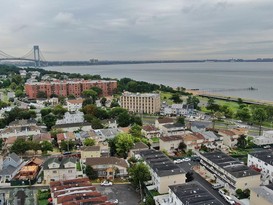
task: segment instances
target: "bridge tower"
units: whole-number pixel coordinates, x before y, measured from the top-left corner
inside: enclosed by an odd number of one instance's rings
[[[39,46],[38,45],[34,45],[33,49],[34,51],[34,55],[35,65],[36,67],[40,67],[41,65],[40,59],[41,61]]]

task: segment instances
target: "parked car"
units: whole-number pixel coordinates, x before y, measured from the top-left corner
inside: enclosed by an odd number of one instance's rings
[[[178,160],[174,160],[175,165],[176,164],[181,163],[185,160],[181,159],[176,159]]]
[[[218,193],[222,196],[224,197],[225,196],[225,192],[223,190],[219,189]]]
[[[114,204],[118,204],[119,203],[118,199],[112,199],[107,201],[110,202]]]
[[[234,205],[237,203],[229,196],[225,195],[224,194],[224,198],[229,204]]]
[[[225,187],[221,184],[217,183],[215,184],[213,184],[212,187],[214,189],[219,189]]]
[[[112,186],[112,182],[105,180],[102,182],[101,181],[101,186]]]
[[[191,161],[191,159],[187,157],[188,158],[185,158],[182,160],[186,162]]]

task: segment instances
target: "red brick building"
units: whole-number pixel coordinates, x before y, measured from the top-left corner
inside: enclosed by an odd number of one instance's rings
[[[102,95],[105,96],[109,96],[113,94],[113,93],[117,88],[117,81],[111,80],[113,81],[99,80],[76,80],[72,81],[55,81],[51,82],[47,81],[30,83],[26,83],[25,86],[25,91],[28,98],[32,99],[36,99],[39,91],[46,93],[47,97],[49,97],[53,94],[55,94],[59,96],[65,96],[65,97],[71,94],[72,94],[77,97],[80,97],[83,91],[86,90],[90,89],[93,87],[97,87],[102,89]]]

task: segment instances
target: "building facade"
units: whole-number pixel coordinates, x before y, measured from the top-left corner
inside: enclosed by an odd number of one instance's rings
[[[132,112],[137,113],[143,113],[152,114],[159,113],[160,111],[160,106],[161,102],[160,99],[160,95],[155,93],[142,93],[144,94],[136,93],[124,92],[120,98],[121,106],[121,107],[126,109]]]
[[[44,92],[48,98],[53,94],[55,94],[59,96],[63,96],[65,97],[69,95],[73,95],[76,97],[80,97],[83,91],[90,89],[93,87],[97,87],[101,89],[102,91],[102,95],[104,96],[108,96],[113,94],[117,88],[117,81],[111,80],[113,81],[97,80],[79,80],[61,81],[56,81],[49,82],[49,81],[26,83],[25,86],[26,95],[31,99],[36,99],[37,97],[38,92]]]

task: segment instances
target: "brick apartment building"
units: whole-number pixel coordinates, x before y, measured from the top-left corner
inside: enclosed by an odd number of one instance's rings
[[[77,80],[71,81],[73,80],[69,81],[56,81],[48,82],[50,81],[36,82],[26,83],[25,86],[26,95],[31,99],[36,99],[37,97],[38,92],[41,91],[46,93],[47,97],[49,97],[53,94],[55,94],[59,96],[65,96],[65,97],[71,94],[72,94],[77,97],[80,97],[83,91],[86,90],[90,89],[93,87],[97,87],[102,89],[102,95],[105,96],[109,96],[113,94],[113,93],[117,88],[117,81],[111,80],[113,81],[99,80]]]

